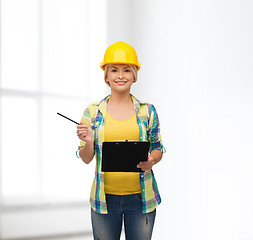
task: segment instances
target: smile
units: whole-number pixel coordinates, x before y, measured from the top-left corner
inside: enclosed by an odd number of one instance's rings
[[[114,81],[119,85],[123,85],[127,83],[127,81]]]

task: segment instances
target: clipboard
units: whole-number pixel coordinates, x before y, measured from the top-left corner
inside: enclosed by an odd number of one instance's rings
[[[148,160],[148,154],[150,146],[150,142],[146,141],[117,141],[113,142],[102,142],[102,171],[105,172],[143,172],[141,169],[136,167],[140,162]]]

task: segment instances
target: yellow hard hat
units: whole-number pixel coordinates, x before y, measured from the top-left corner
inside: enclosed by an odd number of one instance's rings
[[[134,48],[130,45],[122,41],[119,41],[109,46],[106,51],[104,57],[103,61],[100,64],[101,69],[104,70],[105,70],[105,65],[110,64],[131,64],[137,66],[137,72],[140,68],[140,64],[141,65],[138,61],[136,52]]]

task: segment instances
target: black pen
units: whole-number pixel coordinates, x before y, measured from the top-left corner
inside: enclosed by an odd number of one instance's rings
[[[57,114],[69,120],[70,121],[71,121],[77,124],[78,125],[80,124],[75,121],[57,112]]]

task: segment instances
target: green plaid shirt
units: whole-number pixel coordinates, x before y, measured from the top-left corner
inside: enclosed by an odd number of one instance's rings
[[[95,211],[102,214],[107,214],[107,208],[104,187],[104,174],[101,170],[102,150],[102,144],[104,141],[104,128],[107,105],[110,96],[108,96],[99,102],[91,104],[85,110],[81,122],[82,123],[89,126],[93,129],[95,139],[94,142],[95,155],[96,159],[95,176],[92,187],[90,197],[90,201],[92,209]],[[165,150],[162,144],[160,132],[160,125],[157,113],[153,105],[139,101],[131,95],[137,117],[137,121],[140,131],[140,141],[150,141],[150,151],[159,150],[164,154]],[[154,175],[153,170],[150,170],[140,173],[140,180],[142,195],[142,212],[147,213],[152,212],[161,202],[161,200],[156,181]],[[85,142],[81,141],[80,144],[79,149],[85,145]]]

